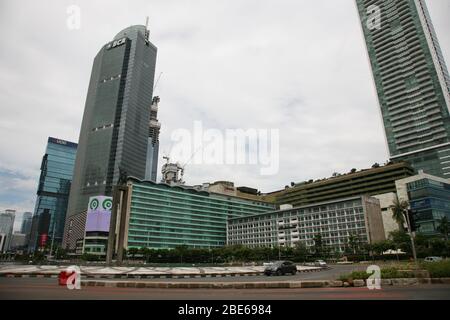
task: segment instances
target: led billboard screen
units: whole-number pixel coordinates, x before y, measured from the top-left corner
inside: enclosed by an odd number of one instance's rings
[[[88,207],[86,222],[86,232],[90,232],[94,231],[101,232],[109,232],[110,219],[111,215],[112,203],[112,197],[102,196],[93,196],[95,197],[90,197]]]

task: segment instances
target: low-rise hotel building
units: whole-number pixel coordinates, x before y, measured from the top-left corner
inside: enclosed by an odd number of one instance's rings
[[[385,239],[385,235],[381,213],[379,200],[369,196],[358,196],[309,205],[258,214],[249,216],[228,219],[227,230],[227,245],[243,245],[249,247],[267,247],[286,246],[293,247],[298,242],[302,242],[308,247],[314,247],[314,239],[319,233],[322,238],[323,245],[335,252],[343,252],[348,245],[350,236],[356,236],[360,244],[377,242]]]

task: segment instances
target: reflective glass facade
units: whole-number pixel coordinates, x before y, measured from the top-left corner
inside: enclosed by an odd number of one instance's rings
[[[407,184],[407,189],[410,206],[413,213],[413,217],[416,224],[418,226],[417,231],[426,234],[436,234],[440,233],[435,229],[438,227],[440,219],[445,216],[450,220],[450,182],[448,183],[443,182],[430,179],[422,179],[408,183]]]
[[[208,248],[224,246],[226,242],[226,224],[228,218],[241,217],[269,211],[275,209],[275,204],[212,193],[204,191],[197,191],[191,188],[178,186],[172,187],[165,184],[157,184],[150,181],[133,181],[132,186],[132,191],[130,207],[130,215],[128,227],[128,248],[133,247],[138,248],[143,247],[156,248],[173,248],[182,245],[194,248]]]
[[[77,144],[69,141],[49,137],[46,151],[41,164],[41,171],[37,193],[37,199],[35,207],[34,215],[39,216],[47,209],[50,215],[50,220],[47,233],[50,239],[54,235],[55,243],[61,243],[64,229],[68,200],[71,183],[73,175],[74,165],[77,148]],[[30,240],[35,243],[36,239]],[[36,233],[32,236],[37,237]]]
[[[450,166],[446,162],[450,157],[450,77],[424,0],[356,0],[361,20],[384,126],[391,159],[409,161],[416,171],[422,170],[426,173],[446,178],[450,178]]]
[[[150,114],[157,49],[148,39],[148,31],[145,26],[138,25],[127,28],[118,33],[113,40],[102,47],[94,60],[79,139],[79,145],[76,160],[74,178],[69,200],[68,217],[87,210],[88,197],[102,195],[111,196],[113,187],[118,181],[121,170],[132,176],[144,179],[146,169]],[[76,244],[74,239],[65,246],[74,249]]]

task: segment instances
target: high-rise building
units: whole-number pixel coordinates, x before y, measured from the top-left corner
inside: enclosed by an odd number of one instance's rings
[[[31,233],[32,221],[32,212],[24,212],[22,216],[22,221],[20,230],[19,234],[20,233],[25,235],[25,246],[28,245],[29,238]]]
[[[153,98],[150,108],[149,134],[148,139],[147,153],[146,168],[145,179],[150,180],[156,182],[157,174],[157,170],[159,150],[159,136],[161,125],[157,118],[157,114],[159,105],[160,98],[157,96]]]
[[[81,127],[73,181],[70,194],[64,244],[71,249],[75,249],[76,239],[72,238],[68,241],[69,227],[68,222],[81,221],[82,219],[72,220],[71,215],[78,215],[87,209],[89,197],[102,195],[111,196],[113,187],[124,173],[141,179],[145,178],[149,137],[149,122],[151,118],[151,111],[153,88],[157,49],[149,40],[149,32],[144,25],[135,25],[120,31],[114,38],[100,49],[94,60]],[[70,228],[77,229],[73,224]]]
[[[428,12],[424,0],[356,0],[376,88],[389,151],[391,159],[409,161],[416,171],[420,170],[433,175],[450,178],[450,77]]]
[[[70,188],[73,175],[74,165],[77,148],[77,144],[57,138],[49,137],[45,153],[42,160],[41,167],[41,171],[37,193],[37,197],[34,215],[38,217],[45,211],[49,213],[50,219],[48,230],[43,231],[47,236],[53,240],[55,244],[60,244],[62,241]],[[40,236],[35,232],[30,235],[30,244],[36,245],[36,239],[31,239]]]
[[[32,213],[30,212],[24,212],[22,216],[22,222],[21,226],[20,233],[25,234],[29,234],[31,230],[32,218]]]
[[[0,252],[7,252],[10,248],[11,238],[12,240],[13,229],[15,217],[15,210],[12,210],[8,209],[1,213],[0,214]]]

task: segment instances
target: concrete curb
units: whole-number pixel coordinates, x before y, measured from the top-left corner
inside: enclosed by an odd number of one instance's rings
[[[128,281],[106,281],[84,280],[80,282],[82,286],[110,287],[129,288],[155,288],[200,289],[265,289],[288,288],[322,288],[347,287],[342,281],[336,280],[293,281],[250,282],[150,282]],[[450,284],[450,278],[405,278],[403,279],[382,279],[382,286],[406,286],[422,284]],[[364,280],[353,284],[354,287],[365,287],[366,284]]]

